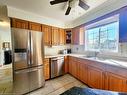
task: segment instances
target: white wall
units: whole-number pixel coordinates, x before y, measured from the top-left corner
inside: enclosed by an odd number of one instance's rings
[[[46,17],[40,16],[39,15],[28,12],[18,9],[11,7],[8,6],[8,13],[9,17],[13,17],[25,20],[36,22],[43,24],[54,26],[64,28],[64,24],[65,25],[63,22],[56,20]]]
[[[3,46],[2,46],[4,42],[10,42],[10,47],[11,45],[11,37],[10,26],[10,22],[9,22],[5,20],[3,21],[5,22],[0,22],[0,65],[3,65],[4,61],[4,53]]]

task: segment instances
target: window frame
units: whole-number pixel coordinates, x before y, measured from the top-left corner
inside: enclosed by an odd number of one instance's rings
[[[119,15],[116,15],[111,17],[100,21],[89,25],[87,27],[86,25],[85,38],[85,51],[91,51],[104,52],[118,52],[119,43]],[[100,29],[105,26],[116,22],[118,22],[117,24],[118,24],[116,31],[117,30],[116,36],[115,34],[117,40],[116,43],[116,49],[115,50],[107,49],[108,50],[104,49],[102,50],[100,47],[100,42],[97,44],[99,44],[98,48],[99,47],[98,49],[89,49],[88,44],[88,30],[98,28]],[[99,38],[100,40],[100,36],[99,34]],[[97,31],[100,32],[100,31],[101,30]]]

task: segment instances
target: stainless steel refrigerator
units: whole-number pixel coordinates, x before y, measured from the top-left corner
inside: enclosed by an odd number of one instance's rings
[[[14,58],[13,58],[14,76],[14,93],[17,94],[22,94],[27,93],[44,86],[45,82],[44,80],[43,67],[44,52],[43,37],[43,33],[41,32],[28,30],[24,29],[12,28],[12,33],[13,49],[14,53],[13,54]]]

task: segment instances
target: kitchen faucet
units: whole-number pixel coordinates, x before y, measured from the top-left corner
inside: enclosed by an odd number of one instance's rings
[[[95,51],[94,54],[95,52],[94,57],[96,58],[99,53],[100,52]]]

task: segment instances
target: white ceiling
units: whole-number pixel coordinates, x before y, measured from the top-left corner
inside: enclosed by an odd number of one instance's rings
[[[90,7],[91,8],[87,11],[84,10],[78,6],[79,7],[72,8],[70,15],[66,16],[64,15],[67,7],[67,3],[64,3],[51,6],[49,2],[51,1],[49,0],[0,0],[0,4],[1,2],[9,6],[19,9],[33,13],[37,15],[48,17],[54,19],[61,21],[65,23],[65,22],[69,22],[74,20],[78,18],[88,12],[92,10],[96,7],[97,7],[107,1],[109,0],[85,0],[85,1]]]

